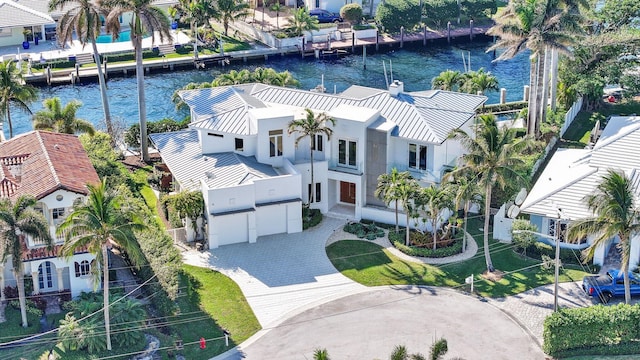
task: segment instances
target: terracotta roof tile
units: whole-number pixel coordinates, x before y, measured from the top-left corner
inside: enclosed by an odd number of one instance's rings
[[[23,237],[22,242],[22,261],[32,261],[44,259],[49,258],[54,258],[59,256],[60,249],[62,248],[62,245],[54,245],[50,250],[45,247],[37,247],[29,249],[26,244],[26,243]],[[88,251],[86,247],[75,249],[74,254],[88,253]]]
[[[81,194],[87,194],[86,183],[99,183],[99,178],[78,138],[74,135],[54,133],[45,131],[34,131],[0,143],[0,162],[8,166],[8,161],[16,166],[21,166],[21,176],[15,176],[20,186],[9,196],[16,197],[25,194],[30,194],[40,199],[57,190],[62,189]],[[16,165],[16,158],[20,164]],[[1,191],[0,196],[5,196]]]

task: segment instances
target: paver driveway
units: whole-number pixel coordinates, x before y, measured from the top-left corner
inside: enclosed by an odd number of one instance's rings
[[[212,268],[228,276],[239,285],[262,327],[267,328],[274,326],[286,318],[312,305],[365,290],[366,287],[350,280],[337,271],[326,256],[325,245],[332,232],[344,225],[345,221],[326,216],[320,225],[303,232],[294,234],[283,234],[261,237],[253,244],[244,243],[224,246],[201,253],[193,251],[185,252],[183,256],[186,263],[193,265]]]

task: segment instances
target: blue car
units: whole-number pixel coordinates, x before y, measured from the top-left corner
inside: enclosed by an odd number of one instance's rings
[[[582,287],[587,294],[593,297],[597,297],[603,303],[607,303],[614,297],[624,297],[624,280],[623,273],[618,270],[612,269],[603,275],[585,276],[583,279]],[[640,295],[640,280],[636,274],[629,272],[630,290],[631,295]]]
[[[323,9],[314,9],[309,12],[310,15],[315,17],[317,18],[319,23],[336,23],[343,22],[343,19],[337,14],[328,11]]]

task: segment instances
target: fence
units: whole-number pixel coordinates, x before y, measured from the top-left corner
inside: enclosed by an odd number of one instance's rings
[[[186,229],[183,227],[179,228],[169,229],[166,231],[173,240],[174,244],[186,244]]]
[[[581,109],[583,102],[583,100],[581,96],[571,107],[567,112],[565,115],[564,123],[560,131],[560,137],[561,139]]]

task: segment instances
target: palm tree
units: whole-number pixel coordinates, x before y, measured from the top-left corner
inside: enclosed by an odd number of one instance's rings
[[[103,304],[105,323],[107,350],[111,350],[111,342],[109,308],[109,280],[108,257],[109,248],[116,246],[126,251],[133,263],[137,265],[143,263],[143,256],[132,230],[142,230],[146,228],[138,219],[137,214],[121,206],[119,197],[107,191],[104,179],[99,185],[88,184],[88,203],[79,206],[70,214],[58,228],[58,234],[65,234],[65,242],[61,250],[61,255],[67,257],[72,256],[77,248],[86,248],[95,255],[98,265],[102,267],[103,273]],[[99,282],[99,277],[95,278]]]
[[[279,14],[282,9],[283,9],[283,5],[281,4],[279,0],[275,0],[277,1],[270,7],[271,10],[276,12],[276,29],[279,29]]]
[[[236,0],[217,0],[216,11],[214,15],[214,18],[222,23],[224,30],[224,35],[228,37],[228,28],[230,23],[241,19],[247,16],[248,14],[249,5],[244,2],[240,2]]]
[[[149,161],[147,132],[146,115],[146,104],[144,86],[144,75],[142,49],[142,39],[145,34],[150,34],[153,43],[157,35],[162,43],[166,39],[171,39],[170,26],[170,21],[163,11],[159,8],[152,5],[153,0],[105,0],[103,4],[112,9],[106,19],[107,31],[113,34],[116,39],[119,37],[120,29],[120,24],[119,20],[122,15],[126,13],[132,13],[131,20],[129,24],[131,41],[135,50],[136,68],[136,74],[138,94],[138,104],[140,128],[141,159],[145,162]]]
[[[317,145],[316,140],[318,135],[325,135],[329,141],[333,131],[328,125],[329,122],[332,126],[335,126],[335,119],[329,116],[325,113],[316,114],[309,108],[305,109],[306,114],[305,118],[290,121],[288,125],[288,134],[290,135],[295,132],[300,135],[295,139],[295,146],[297,147],[302,139],[309,138],[310,164],[311,188],[309,192],[309,206],[314,200],[315,187],[314,176],[314,151]]]
[[[293,13],[293,17],[289,19],[287,24],[293,36],[302,36],[305,31],[319,30],[317,17],[311,17],[306,7],[302,7]]]
[[[90,0],[49,0],[49,11],[51,12],[57,9],[65,12],[58,21],[57,28],[58,41],[62,43],[71,42],[74,38],[74,33],[78,41],[82,44],[83,48],[87,43],[91,43],[94,60],[96,64],[103,108],[107,133],[111,136],[113,143],[116,138],[114,133],[107,94],[106,82],[104,76],[100,58],[96,43],[96,38],[100,35],[102,18],[106,15],[106,11],[100,7],[100,3]]]
[[[13,204],[8,198],[0,199],[0,263],[4,264],[9,256],[11,256],[13,272],[17,284],[22,323],[22,327],[28,327],[26,308],[26,303],[22,257],[24,236],[32,237],[36,243],[43,243],[50,249],[53,243],[53,240],[49,231],[48,224],[43,215],[32,208],[38,200],[31,196],[22,195],[16,199]]]
[[[37,111],[33,117],[34,125],[34,129],[44,130],[48,130],[60,133],[72,134],[81,133],[86,133],[93,136],[95,132],[93,125],[87,121],[76,117],[76,112],[82,103],[76,100],[72,100],[62,108],[59,97],[44,99],[43,104],[46,110]]]
[[[291,74],[290,72],[285,70],[286,71],[276,73],[272,82],[273,85],[285,87],[296,87],[299,85],[299,81],[294,78]]]
[[[477,174],[471,173],[466,174],[458,174],[454,180],[453,178],[454,183],[453,183],[455,191],[455,200],[456,210],[460,210],[460,204],[462,204],[464,215],[463,242],[462,245],[462,252],[464,253],[466,249],[466,239],[468,214],[472,201],[478,197],[481,193],[481,189],[479,189],[477,179],[478,181]],[[444,177],[444,181],[450,178],[449,173]]]
[[[4,110],[0,114],[0,120],[6,120],[9,126],[9,138],[13,137],[13,129],[10,110],[11,106],[15,106],[31,115],[31,111],[28,106],[29,104],[37,99],[37,89],[31,85],[25,84],[21,71],[11,59],[0,63],[0,110]],[[4,137],[0,135],[0,140]]]
[[[455,177],[471,172],[478,176],[478,184],[484,188],[485,194],[484,221],[484,246],[485,258],[488,271],[495,271],[490,256],[488,239],[489,233],[490,206],[493,187],[497,185],[504,189],[507,183],[523,183],[527,181],[516,171],[526,166],[524,160],[519,156],[521,152],[532,145],[528,138],[515,138],[515,129],[500,129],[493,114],[479,116],[475,136],[470,135],[461,129],[456,129],[449,134],[449,138],[458,139],[466,152],[461,158],[463,165],[454,170],[451,175]]]
[[[485,72],[483,68],[476,71],[471,71],[463,74],[463,84],[460,89],[467,93],[474,94],[478,93],[484,95],[485,92],[489,90],[494,91],[499,91],[498,81],[496,77],[489,72]]]
[[[443,210],[453,207],[453,203],[450,188],[446,183],[440,186],[436,186],[433,184],[425,188],[421,188],[416,197],[416,207],[424,210],[427,214],[431,224],[433,239],[433,249],[436,249],[437,243],[437,223],[443,220],[442,214]]]
[[[398,194],[396,192],[396,187],[403,181],[410,179],[411,175],[408,171],[400,172],[394,167],[389,174],[382,174],[378,176],[376,189],[374,195],[379,199],[383,201],[388,205],[395,201],[395,227],[396,233],[399,232],[399,221],[398,217],[399,211],[398,207],[399,205],[399,201]]]
[[[413,208],[412,201],[416,196],[419,190],[420,190],[420,186],[416,180],[412,178],[402,179],[399,183],[394,189],[398,200],[401,204],[406,215],[406,237],[405,242],[406,246],[410,246],[410,219],[412,212]]]
[[[577,241],[591,235],[596,236],[587,251],[587,258],[591,260],[596,249],[609,243],[617,236],[619,240],[618,249],[621,255],[621,261],[620,270],[624,275],[625,303],[630,304],[629,265],[632,239],[640,233],[640,210],[635,202],[633,182],[622,172],[609,170],[603,178],[593,193],[586,196],[585,201],[589,209],[593,212],[594,216],[572,222],[569,227],[568,236],[569,241]]]
[[[251,74],[248,69],[244,69],[239,71],[232,70],[227,73],[221,74],[214,79],[212,83],[215,86],[235,85],[247,83],[252,82],[252,78]]]
[[[180,21],[189,23],[191,32],[195,35],[196,24],[208,25],[210,18],[214,17],[215,11],[215,6],[211,0],[179,0],[178,2],[170,7],[171,11],[179,16]]]
[[[458,71],[451,70],[447,70],[442,72],[437,76],[432,79],[432,89],[437,89],[449,91],[457,91],[463,83],[464,78],[462,74]]]
[[[531,91],[529,101],[528,124],[528,134],[537,136],[539,129],[539,124],[546,110],[546,99],[543,99],[545,66],[544,62],[546,47],[553,49],[565,54],[570,54],[570,48],[574,41],[573,35],[582,31],[579,25],[580,18],[577,14],[578,4],[582,5],[583,0],[518,0],[511,1],[503,13],[496,20],[496,24],[487,33],[501,38],[495,44],[486,50],[491,51],[501,48],[507,48],[496,60],[503,60],[510,59],[528,48],[531,52],[532,63],[531,68]]]

